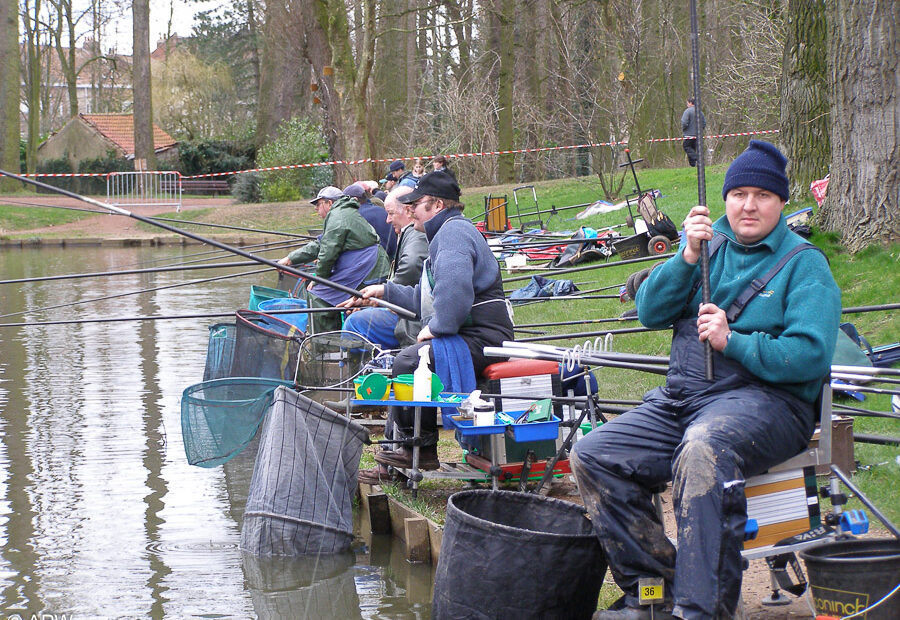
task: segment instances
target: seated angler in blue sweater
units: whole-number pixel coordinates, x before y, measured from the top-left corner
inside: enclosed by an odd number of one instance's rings
[[[485,346],[500,346],[504,340],[513,340],[512,319],[504,296],[499,266],[486,241],[470,221],[463,217],[459,186],[452,176],[437,171],[422,177],[414,191],[399,198],[400,202],[411,206],[415,229],[425,233],[429,241],[428,255],[419,283],[415,286],[405,286],[390,282],[361,289],[364,299],[349,299],[342,306],[366,305],[369,298],[378,297],[417,313],[424,324],[417,337],[417,343],[402,350],[394,360],[393,376],[412,373],[418,363],[418,349],[430,343],[430,364],[447,388],[460,392],[474,390],[476,376],[497,359],[486,358],[482,352]],[[422,410],[422,436],[424,443],[420,450],[419,469],[438,469],[436,409],[428,408]],[[375,459],[379,464],[407,468],[411,466],[412,451],[404,446],[397,450],[377,452]],[[397,423],[395,440],[410,439],[413,432],[413,408],[398,406],[392,414]],[[376,482],[385,471],[360,472],[360,480],[369,481],[369,472]]]
[[[636,298],[639,321],[651,328],[674,327],[666,386],[647,392],[642,404],[585,436],[575,445],[570,462],[612,574],[625,595],[613,609],[597,612],[596,620],[639,620],[650,617],[649,608],[639,606],[638,582],[643,578],[664,578],[666,603],[656,618],[732,618],[741,589],[741,551],[747,514],[743,482],[804,450],[815,427],[814,403],[831,366],[841,309],[839,292],[823,254],[788,229],[782,210],[789,196],[785,156],[772,144],[755,140],[728,168],[723,189],[726,215],[713,223],[706,206],[693,207],[684,222],[685,238],[678,254],[656,269],[639,288]],[[677,551],[666,536],[653,505],[652,493],[671,480],[677,528]],[[701,241],[709,241],[711,303],[701,303],[699,258]],[[713,349],[714,379],[705,378],[705,343]]]

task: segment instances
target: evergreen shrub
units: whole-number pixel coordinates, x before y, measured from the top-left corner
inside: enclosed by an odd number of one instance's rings
[[[319,162],[327,159],[328,151],[321,128],[308,120],[295,117],[280,124],[273,139],[260,148],[257,155],[257,166],[262,167]],[[260,186],[262,199],[267,202],[295,200],[312,195],[321,187],[332,183],[333,175],[330,167],[322,167],[303,168],[262,173]]]
[[[261,201],[260,180],[260,174],[256,172],[248,172],[236,176],[233,181],[231,187],[231,196],[239,203],[257,203]]]

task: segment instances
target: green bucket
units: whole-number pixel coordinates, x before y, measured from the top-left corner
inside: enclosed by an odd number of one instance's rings
[[[403,374],[393,378],[394,394],[396,400],[413,400],[413,396],[414,374]],[[442,382],[437,374],[432,373],[432,379],[431,384],[432,388],[431,395],[431,400],[437,400],[444,387]]]
[[[381,374],[377,373],[373,373],[354,378],[354,385],[357,399],[366,400],[382,400],[387,398],[390,386],[388,378]]]

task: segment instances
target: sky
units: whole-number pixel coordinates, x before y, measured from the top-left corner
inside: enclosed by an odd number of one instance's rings
[[[169,29],[170,11],[171,9],[171,33],[186,36],[191,34],[195,13],[213,8],[226,4],[226,0],[150,0],[150,50],[156,49],[158,40],[164,38]],[[111,46],[114,42],[119,53],[130,55],[132,50],[132,24],[130,2],[127,2],[127,9],[121,17],[108,26],[106,37]]]

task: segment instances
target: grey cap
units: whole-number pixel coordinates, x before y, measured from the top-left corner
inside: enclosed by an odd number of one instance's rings
[[[325,199],[333,201],[336,201],[345,195],[337,187],[331,186],[324,186],[318,193],[315,199],[311,200],[310,202],[315,205],[320,199]]]

